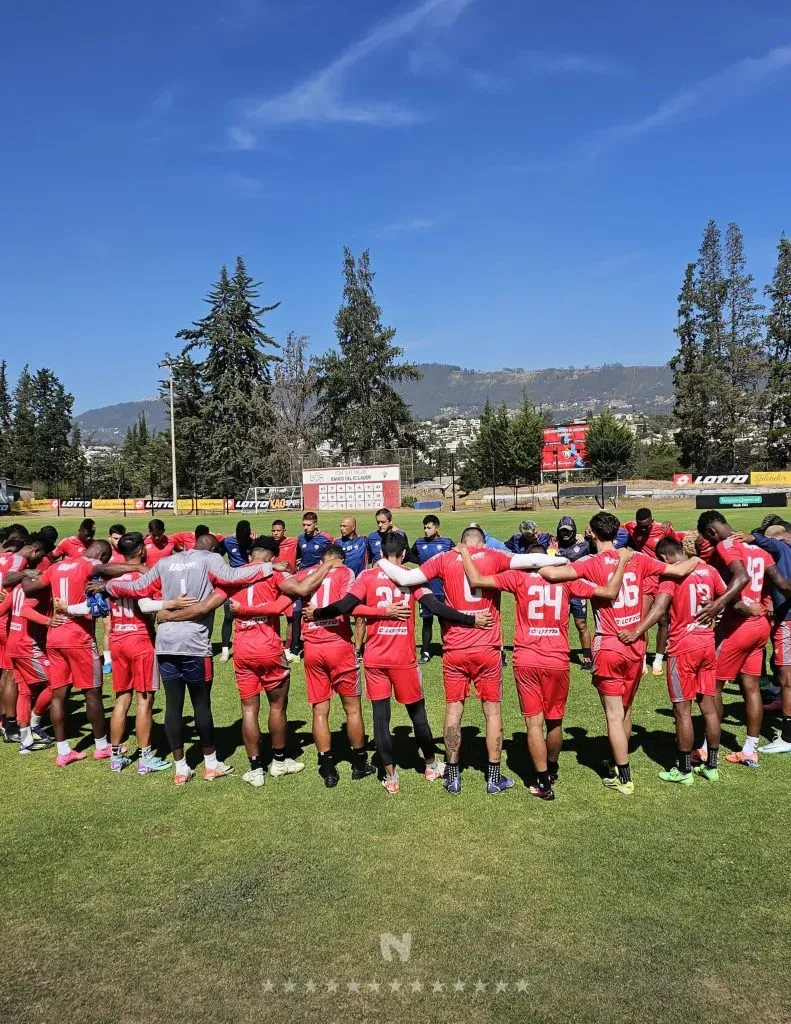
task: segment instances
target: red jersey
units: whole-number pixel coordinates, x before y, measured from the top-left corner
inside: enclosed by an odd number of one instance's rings
[[[3,590],[3,579],[6,574],[10,573],[23,571],[27,566],[27,560],[22,556],[16,553],[6,552],[0,552],[0,590]],[[0,638],[3,638],[8,629],[10,610],[10,604],[8,609],[0,613]]]
[[[278,555],[275,561],[281,561],[287,564],[291,573],[294,573],[296,568],[297,551],[298,543],[297,538],[285,537],[280,541]]]
[[[664,538],[670,538],[680,542],[684,537],[674,531],[672,527],[666,526],[654,520],[648,533],[642,533],[638,531],[638,525],[635,520],[622,524],[622,528],[628,533],[627,545],[637,551],[644,552],[652,557],[656,557],[656,545]]]
[[[390,604],[406,604],[410,610],[410,617],[404,620],[372,618],[368,621],[364,660],[364,665],[371,668],[395,666],[406,668],[416,666],[416,654],[414,624],[414,608],[417,600],[432,593],[427,587],[401,590],[378,567],[362,571],[348,591],[363,602],[363,608],[358,608],[354,614],[365,615],[364,607],[384,607]]]
[[[9,657],[22,658],[32,658],[45,651],[47,629],[43,624],[33,621],[23,614],[27,610],[49,618],[51,610],[51,603],[49,598],[42,595],[27,597],[24,593],[20,584],[13,589],[7,652]]]
[[[586,599],[591,597],[597,585],[585,579],[560,584],[548,582],[536,574],[515,570],[510,570],[495,576],[500,590],[514,594],[516,599],[516,624],[514,642],[515,649],[530,654],[529,660],[539,666],[564,669],[568,667],[570,656],[568,637],[569,605],[571,597]]]
[[[461,556],[455,552],[451,551],[434,556],[419,567],[427,581],[438,579],[442,580],[447,601],[453,608],[466,613],[489,612],[494,620],[494,625],[487,629],[473,629],[453,624],[443,625],[443,648],[447,650],[465,650],[495,647],[499,649],[502,645],[502,633],[500,613],[500,591],[471,589],[465,573]],[[510,569],[511,553],[490,549],[474,548],[469,550],[480,575],[493,575]]]
[[[117,549],[114,549],[111,555],[110,560],[110,564],[122,564],[126,562],[125,556],[120,553]]]
[[[146,553],[146,564],[148,568],[152,567],[160,560],[173,554],[174,551],[181,550],[179,543],[172,537],[165,538],[159,542],[155,542],[151,536],[145,536],[144,541]]]
[[[286,596],[279,593],[279,583],[288,575],[275,571],[271,577],[248,586],[237,588],[226,585],[217,591],[240,605],[242,609],[252,609],[264,605],[279,604],[281,610],[276,613],[239,616],[235,621],[234,656],[242,659],[266,662],[278,659],[283,653],[284,649],[280,633],[280,616],[290,613],[292,603]]]
[[[98,561],[81,556],[74,558],[67,558],[54,564],[41,575],[41,580],[49,586],[53,598],[58,598],[68,605],[76,605],[84,602],[86,585],[93,575]],[[94,619],[83,616],[79,616],[62,625],[49,629],[47,641],[50,648],[91,647],[94,636]]]
[[[348,594],[355,578],[352,570],[345,566],[337,566],[332,568],[310,600],[310,604],[317,608],[323,608],[340,600]],[[302,632],[305,643],[327,643],[339,640],[351,641],[351,629],[348,616],[340,616],[336,618],[313,622],[304,622]],[[318,568],[311,567],[296,574],[296,580],[303,580]]]
[[[595,622],[594,650],[615,650],[633,659],[643,658],[647,642],[645,638],[632,645],[624,645],[617,639],[618,632],[631,629],[642,620],[643,597],[654,595],[657,591],[660,577],[666,568],[666,564],[645,554],[634,554],[627,567],[617,599],[613,601],[592,598]],[[595,555],[587,556],[574,562],[571,567],[581,576],[600,586],[606,586],[619,566],[618,552],[611,550],[605,550]]]
[[[110,629],[110,642],[118,641],[127,635],[148,636],[153,645],[154,639],[154,628],[152,616],[140,610],[137,599],[128,597],[124,598],[115,597],[107,595],[111,611],[109,619]],[[126,574],[115,578],[115,582],[134,582],[148,569],[144,566],[131,568]],[[156,579],[145,596],[155,600],[161,600],[161,581]]]
[[[768,594],[766,579],[767,568],[775,564],[771,555],[754,545],[747,544],[729,537],[717,545],[712,563],[726,579],[730,579],[731,572],[730,567],[738,559],[745,565],[749,578],[740,595],[740,600],[747,605],[762,604]],[[727,635],[741,627],[750,628],[761,624],[761,619],[757,617],[744,617],[734,610],[732,606],[728,606],[723,614],[722,625],[723,633]]]
[[[682,654],[706,645],[715,646],[713,628],[697,623],[696,617],[704,604],[718,597],[725,592],[726,586],[718,572],[712,566],[704,565],[697,568],[684,579],[661,579],[657,593],[671,596],[668,653],[673,655]]]
[[[88,547],[78,536],[65,538],[58,544],[53,553],[53,558],[58,558],[62,557],[69,558],[75,558],[84,554]]]
[[[169,534],[169,540],[174,546],[173,550],[178,551],[190,551],[194,549],[196,541],[196,537],[194,531],[184,531],[180,532]],[[211,534],[219,543],[224,539],[224,535],[216,534]],[[148,562],[149,566],[153,563]],[[160,558],[165,556],[159,555]]]

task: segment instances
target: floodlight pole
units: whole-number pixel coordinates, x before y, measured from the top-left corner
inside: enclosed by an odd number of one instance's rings
[[[159,366],[166,366],[169,370],[169,393],[170,415],[171,451],[172,492],[173,498],[173,512],[174,516],[179,516],[178,505],[177,474],[175,431],[174,397],[173,376],[173,366],[171,360],[166,360]]]

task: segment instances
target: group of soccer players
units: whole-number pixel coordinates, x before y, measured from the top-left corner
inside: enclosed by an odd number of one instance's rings
[[[337,539],[320,529],[317,514],[305,512],[299,537],[289,538],[283,520],[275,520],[268,536],[256,537],[247,520],[228,538],[204,527],[168,535],[163,522],[151,519],[146,536],[115,524],[106,540],[96,538],[92,519],[59,544],[53,526],[32,535],[18,524],[0,532],[0,659],[4,740],[26,755],[53,746],[42,719],[49,712],[59,768],[86,758],[67,738],[67,699],[71,690],[82,691],[95,745],[93,756],[118,773],[133,763],[123,742],[133,699],[140,775],[172,769],[176,786],[195,777],[184,752],[184,703],[188,694],[204,759],[203,778],[213,782],[234,772],[217,754],[211,705],[213,613],[224,607],[221,660],[232,658],[242,711],[242,738],[250,764],[243,781],[259,789],[268,773],[261,747],[261,694],[267,698],[272,777],[299,773],[305,764],[289,754],[287,709],[292,661],[302,656],[320,774],[329,789],[340,781],[328,725],[333,696],[340,698],[351,748],[351,779],[360,781],[376,773],[367,756],[360,668],[364,673],[383,787],[391,795],[400,789],[390,724],[392,698],[407,709],[428,782],[442,780],[448,794],[461,793],[462,719],[471,694],[481,702],[485,731],[487,793],[500,794],[515,784],[501,772],[504,653],[499,603],[503,590],[515,598],[513,673],[534,771],[531,795],[554,800],[570,679],[569,618],[573,618],[580,636],[583,668],[589,668],[603,708],[612,757],[603,765],[604,785],[625,797],[635,792],[629,757],[633,701],[646,666],[646,634],[659,626],[654,674],[662,673],[666,645],[668,689],[676,725],[677,763],[659,778],[689,787],[696,776],[717,783],[724,684],[738,680],[745,702],[747,733],[743,747],[726,760],[755,769],[765,708],[761,687],[770,635],[784,721],[777,739],[759,749],[768,753],[791,753],[791,525],[771,516],[750,534],[737,534],[718,511],[702,513],[696,533],[681,534],[643,508],[623,526],[611,512],[597,512],[581,537],[573,518],[562,516],[554,538],[527,519],[505,544],[472,523],[456,543],[441,534],[437,516],[423,518],[424,536],[411,545],[387,508],[378,510],[374,532],[359,536],[354,517],[343,518]],[[441,621],[445,702],[443,731],[446,762],[439,761],[425,705],[419,664],[430,660],[434,617]],[[154,696],[161,682],[165,695],[165,733],[173,760],[158,757],[151,744]],[[104,619],[105,671],[110,670],[115,700],[108,728],[102,696],[102,659],[96,645],[96,618]],[[415,606],[423,622],[420,661],[415,644]],[[702,738],[696,743],[692,703],[700,704]],[[594,606],[593,642],[588,628],[587,600]],[[285,646],[280,617],[288,621]]]

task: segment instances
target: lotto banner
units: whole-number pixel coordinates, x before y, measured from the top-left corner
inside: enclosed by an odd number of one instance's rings
[[[756,471],[752,471],[750,475],[750,481],[753,486],[768,486],[791,487],[791,471],[776,471],[770,472]]]
[[[396,465],[383,466],[355,467],[334,467],[319,469],[303,470],[303,507],[308,510],[347,510],[377,509],[382,507],[399,508],[401,501],[400,467]]]
[[[561,425],[543,429],[542,471],[547,472],[578,470],[587,469],[586,461],[587,457],[586,440],[589,427],[588,423]]]
[[[750,475],[746,473],[738,474],[726,474],[712,475],[700,474],[696,475],[690,474],[678,473],[673,476],[674,487],[730,485],[747,485],[750,479]]]

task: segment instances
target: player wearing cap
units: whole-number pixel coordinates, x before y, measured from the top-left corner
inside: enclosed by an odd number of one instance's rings
[[[514,553],[526,553],[529,548],[537,544],[546,552],[552,543],[552,535],[545,531],[539,531],[536,521],[525,520],[520,523],[519,533],[515,534],[505,543],[507,548]]]
[[[593,649],[593,683],[598,691],[605,715],[615,774],[604,777],[603,784],[623,796],[630,796],[635,792],[628,755],[632,727],[632,704],[640,682],[645,652],[644,638],[628,645],[619,640],[619,633],[639,624],[644,610],[644,601],[656,593],[661,575],[680,578],[692,571],[699,561],[696,557],[670,566],[641,553],[635,553],[628,565],[617,597],[614,601],[593,598],[595,633]],[[547,569],[544,575],[557,582],[581,576],[600,586],[605,586],[620,563],[615,544],[620,526],[618,518],[607,512],[599,512],[590,519],[589,528],[598,552],[560,569]]]
[[[711,566],[701,563],[685,579],[664,579],[660,582],[653,606],[634,629],[619,631],[618,638],[622,643],[635,644],[664,617],[669,616],[669,638],[667,672],[667,684],[674,715],[678,755],[676,766],[658,774],[664,782],[693,785],[692,760],[694,734],[690,703],[697,698],[704,721],[704,731],[707,744],[707,761],[694,770],[712,783],[719,780],[718,761],[721,726],[716,704],[716,650],[714,632],[710,627],[701,625],[696,618],[702,606],[725,593],[726,586],[718,572]],[[672,565],[685,559],[683,544],[673,537],[668,536],[657,541],[656,552],[660,560]]]
[[[454,543],[451,539],[440,535],[440,521],[437,516],[430,514],[424,517],[422,521],[424,536],[417,539],[406,554],[405,561],[421,565],[436,555],[453,550]],[[420,664],[427,664],[431,659],[431,646],[433,631],[434,614],[424,604],[420,603],[420,615],[422,622]],[[444,591],[442,582],[438,577],[427,585],[438,601],[444,601]]]
[[[572,563],[592,553],[589,541],[584,538],[578,541],[576,523],[573,517],[563,515],[558,523],[556,537],[556,553]],[[587,602],[584,598],[571,596],[570,608],[580,640],[581,650],[581,668],[586,671],[591,671],[592,665],[591,638],[587,620],[588,612]]]
[[[763,719],[763,706],[760,689],[765,647],[772,628],[766,614],[769,582],[783,590],[788,583],[778,572],[771,555],[759,548],[736,539],[735,532],[721,513],[713,510],[702,513],[698,521],[698,533],[716,547],[712,562],[728,585],[725,593],[705,606],[697,616],[702,624],[713,623],[722,611],[723,615],[717,630],[717,704],[720,721],[723,716],[722,691],[725,683],[738,679],[745,704],[747,734],[742,750],[727,756],[725,760],[752,768],[758,768],[758,746]],[[705,745],[698,753],[702,759],[706,751]]]
[[[502,696],[502,633],[499,606],[499,592],[470,589],[459,552],[451,551],[432,558],[419,568],[410,570],[389,560],[381,560],[376,564],[399,588],[422,585],[435,578],[442,579],[447,599],[453,608],[468,613],[489,612],[493,623],[490,628],[473,630],[450,624],[443,636],[443,678],[446,702],[444,730],[447,765],[444,786],[449,793],[458,794],[462,791],[459,758],[461,746],[461,724],[466,700],[474,685],[476,696],[481,702],[486,725],[486,742],[488,761],[486,774],[487,794],[498,794],[512,787],[513,780],[501,774],[502,734],[501,700]],[[471,557],[479,563],[482,574],[492,575],[510,568],[535,568],[545,565],[564,565],[563,560],[545,555],[512,554],[485,549],[483,532],[477,527],[469,527],[462,533],[461,542],[472,548]]]

